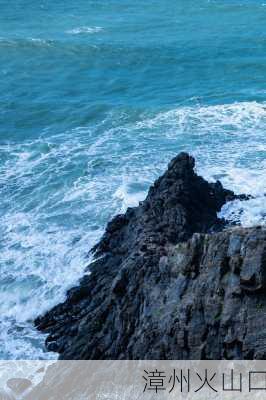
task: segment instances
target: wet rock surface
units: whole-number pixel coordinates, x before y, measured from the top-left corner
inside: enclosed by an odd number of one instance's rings
[[[38,329],[49,334],[46,341],[47,349],[60,353],[60,359],[217,359],[266,358],[266,290],[266,229],[259,228],[226,227],[225,221],[218,219],[217,213],[225,202],[236,198],[234,193],[223,188],[220,182],[208,183],[194,172],[194,159],[185,153],[181,153],[171,161],[165,174],[157,180],[150,189],[146,200],[137,207],[128,209],[125,214],[116,216],[108,225],[104,236],[94,250],[95,260],[88,268],[89,273],[84,276],[79,285],[68,292],[66,301],[37,319],[35,323]]]

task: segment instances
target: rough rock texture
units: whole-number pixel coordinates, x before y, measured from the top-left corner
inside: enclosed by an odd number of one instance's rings
[[[152,186],[145,201],[135,208],[128,209],[125,214],[115,217],[108,225],[102,239],[94,249],[96,260],[89,267],[90,274],[84,276],[79,285],[68,292],[66,301],[35,321],[37,328],[49,334],[46,343],[49,350],[59,352],[61,359],[181,359],[266,358],[266,325],[264,321],[266,316],[266,230],[261,228],[230,228],[223,230],[225,222],[217,218],[217,213],[225,202],[235,198],[233,192],[224,189],[220,183],[210,184],[194,173],[194,159],[182,152],[169,164],[168,169]]]

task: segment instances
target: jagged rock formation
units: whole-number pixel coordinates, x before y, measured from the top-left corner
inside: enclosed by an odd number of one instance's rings
[[[181,153],[171,161],[165,174],[157,180],[150,189],[146,200],[137,207],[128,209],[125,214],[115,217],[108,225],[102,239],[93,250],[96,260],[89,267],[90,274],[84,276],[79,285],[68,292],[66,301],[35,321],[37,328],[49,334],[46,341],[47,349],[60,353],[60,359],[181,359],[266,358],[266,291],[266,230],[262,228],[245,229],[238,227],[224,229],[225,223],[217,217],[217,213],[225,202],[236,197],[231,191],[224,189],[220,183],[210,184],[194,172],[194,159],[185,153]]]

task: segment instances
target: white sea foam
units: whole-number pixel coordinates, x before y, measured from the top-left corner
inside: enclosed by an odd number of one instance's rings
[[[219,214],[220,217],[223,217],[230,221],[240,224],[245,227],[249,227],[262,225],[266,225],[266,205],[265,207],[266,200],[266,196],[259,196],[251,200],[245,201],[241,201],[237,200],[229,203],[224,206]]]
[[[266,168],[266,139],[265,135],[266,123],[266,103],[245,102],[225,105],[209,106],[182,107],[157,114],[151,118],[144,118],[134,125],[129,124],[119,129],[119,134],[137,136],[141,147],[148,139],[153,141],[155,146],[157,141],[162,150],[157,156],[153,154],[154,159],[158,160],[157,168],[163,169],[165,165],[165,156],[168,152],[168,160],[171,155],[169,149],[176,149],[172,152],[173,157],[178,151],[184,150],[193,153],[197,160],[197,171],[210,181],[221,180],[224,185],[238,193],[252,194],[255,198],[246,202],[234,202],[224,207],[221,215],[229,220],[236,221],[246,226],[265,224],[266,204],[264,194],[266,190],[265,176]],[[118,196],[126,198],[126,204],[130,203],[126,193],[126,184],[119,189]],[[142,198],[144,194],[140,194],[138,200]],[[144,150],[143,155],[148,156]],[[165,139],[165,149],[163,144]],[[150,176],[154,176],[151,171]]]
[[[175,135],[178,127],[181,133],[188,128],[191,129],[192,127],[203,128],[202,132],[198,131],[198,134],[206,135],[206,131],[215,135],[221,131],[230,127],[237,129],[252,129],[256,128],[256,125],[261,123],[262,119],[265,121],[266,117],[266,103],[248,102],[244,102],[240,103],[236,103],[223,105],[207,106],[179,107],[176,109],[160,113],[154,117],[145,119],[136,125],[137,128],[153,128],[163,124],[167,127],[175,128]],[[173,131],[171,130],[165,134],[173,134]],[[239,132],[234,132],[230,131],[232,136],[233,135]]]
[[[98,26],[90,27],[86,26],[82,26],[80,27],[76,27],[65,32],[68,34],[74,35],[85,34],[93,34],[98,33],[104,30],[103,29],[103,28]]]
[[[127,180],[125,179],[121,186],[118,187],[114,194],[114,200],[119,201],[121,205],[120,210],[121,213],[124,213],[127,209],[129,207],[134,207],[138,206],[139,202],[143,200],[144,199],[146,195],[146,191],[138,191],[137,193],[133,192],[130,188],[130,183],[125,181]]]
[[[0,156],[4,149],[8,151],[9,157],[2,167],[1,172],[0,186],[6,191],[11,184],[12,190],[6,200],[8,204],[5,213],[0,217],[1,223],[0,282],[0,311],[1,315],[0,352],[0,358],[32,358],[55,357],[51,354],[44,354],[40,344],[45,340],[33,328],[32,321],[36,316],[64,299],[65,293],[83,274],[84,268],[89,262],[87,255],[89,249],[101,235],[102,227],[94,226],[86,230],[81,222],[72,228],[65,222],[68,218],[57,214],[57,209],[67,216],[72,214],[75,219],[75,213],[86,214],[86,206],[80,205],[82,212],[75,205],[74,199],[68,200],[64,193],[69,192],[68,188],[50,191],[49,199],[39,196],[38,192],[52,185],[54,180],[53,175],[56,170],[61,175],[75,157],[75,150],[78,158],[82,152],[82,146],[73,148],[64,142],[59,145],[36,141],[22,146],[14,145],[0,146]],[[23,209],[17,199],[21,198],[26,190]],[[75,196],[78,205],[85,192],[83,192]],[[72,202],[73,206],[73,211],[67,205]]]

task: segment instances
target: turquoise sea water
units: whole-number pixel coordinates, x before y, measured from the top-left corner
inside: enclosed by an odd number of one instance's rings
[[[33,318],[64,298],[65,291],[78,280],[88,262],[87,252],[103,232],[106,222],[115,214],[143,199],[150,184],[163,171],[171,157],[184,149],[195,155],[199,172],[209,179],[219,179],[234,191],[252,193],[256,197],[245,204],[236,202],[224,208],[222,214],[247,226],[265,222],[266,118],[266,0],[152,0],[148,1],[88,0],[67,1],[35,0],[0,0],[0,278],[0,358],[48,358],[54,356],[43,351],[44,338],[31,327]]]

